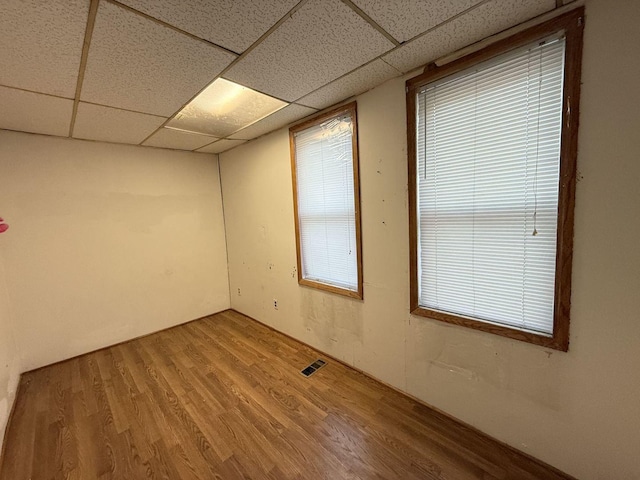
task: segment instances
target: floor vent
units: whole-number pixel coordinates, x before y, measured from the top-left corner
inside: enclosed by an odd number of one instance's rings
[[[305,368],[300,373],[306,377],[308,377],[324,366],[325,366],[326,362],[322,359],[318,359],[310,365]]]

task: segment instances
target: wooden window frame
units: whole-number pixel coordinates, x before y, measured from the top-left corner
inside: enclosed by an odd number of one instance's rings
[[[323,113],[304,122],[290,127],[289,131],[294,212],[296,244],[298,283],[303,286],[310,287],[349,297],[363,300],[362,248],[361,231],[359,164],[358,145],[357,106],[355,101]],[[355,220],[357,276],[357,290],[352,290],[334,285],[303,278],[300,231],[298,208],[298,194],[296,166],[295,133],[302,131],[344,114],[349,114],[353,126],[352,135],[353,175],[354,186]]]
[[[406,81],[409,188],[410,271],[410,310],[412,314],[471,328],[566,352],[569,345],[570,306],[576,173],[580,86],[584,20],[584,6],[501,40],[442,66],[428,65],[422,74]],[[417,198],[416,97],[419,90],[425,85],[468,68],[502,54],[562,31],[565,33],[566,41],[562,117],[556,257],[556,267],[553,316],[553,332],[551,337],[446,312],[421,307],[419,303],[417,217]]]

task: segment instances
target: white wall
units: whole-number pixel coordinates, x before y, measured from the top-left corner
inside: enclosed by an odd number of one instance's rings
[[[0,451],[2,451],[2,446],[4,439],[4,433],[7,422],[15,397],[21,369],[20,360],[18,356],[15,340],[14,322],[11,316],[2,255],[2,250],[4,234],[0,236]]]
[[[364,303],[297,285],[288,131],[284,129],[220,155],[226,219],[232,307],[372,374],[378,378],[412,394],[470,424],[581,479],[640,479],[640,320],[640,248],[640,134],[638,84],[640,65],[637,48],[640,43],[640,2],[620,0],[613,5],[600,1],[588,1],[584,59],[582,107],[579,150],[570,351],[565,353],[410,315],[409,301],[406,125],[404,79],[395,79],[357,98],[360,140],[364,274]],[[273,309],[273,299],[278,298],[279,310]]]
[[[11,227],[0,239],[0,246],[12,316],[16,327],[15,336],[23,370],[28,370],[229,308],[228,275],[217,156],[0,131],[0,213]]]

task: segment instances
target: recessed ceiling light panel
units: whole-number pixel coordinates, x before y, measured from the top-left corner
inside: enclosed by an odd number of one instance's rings
[[[225,137],[255,122],[288,105],[287,103],[227,80],[219,78],[211,84],[177,114],[166,126],[219,137]]]

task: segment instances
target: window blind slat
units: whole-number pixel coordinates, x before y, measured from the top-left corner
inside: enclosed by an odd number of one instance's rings
[[[417,116],[416,120],[417,174],[419,303],[423,307],[550,335],[553,331],[553,317],[561,119],[565,40],[561,38],[552,42],[509,53],[455,76],[427,86],[416,97]]]
[[[358,282],[356,241],[352,131],[353,125],[349,115],[345,114],[295,133],[295,148],[298,221],[299,228],[302,271],[303,278],[352,290],[357,292]]]

